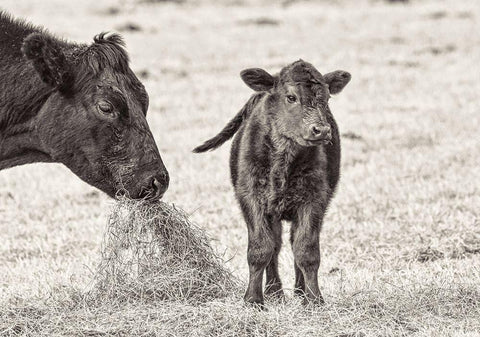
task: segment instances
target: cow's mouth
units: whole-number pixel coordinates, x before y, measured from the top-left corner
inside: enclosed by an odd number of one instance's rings
[[[319,145],[331,143],[331,138],[314,139],[310,139],[304,138],[304,140],[308,147],[309,146],[319,146]]]
[[[116,198],[121,198],[125,197],[129,199],[136,200],[157,201],[161,199],[163,197],[164,191],[163,191],[156,189],[156,190],[146,187],[142,187],[138,193],[133,194],[128,192],[127,190],[123,188],[118,190],[116,194],[112,197]]]
[[[141,199],[151,201],[155,201],[160,200],[163,196],[165,192],[166,191],[159,188],[143,187],[140,192],[137,199]]]

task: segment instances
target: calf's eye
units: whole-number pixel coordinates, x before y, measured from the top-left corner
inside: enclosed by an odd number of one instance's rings
[[[100,101],[97,106],[100,112],[106,114],[112,114],[114,111],[113,107],[111,103],[104,101]]]
[[[290,103],[294,103],[298,100],[297,99],[295,96],[291,95],[287,95],[286,98],[287,98],[287,102]]]

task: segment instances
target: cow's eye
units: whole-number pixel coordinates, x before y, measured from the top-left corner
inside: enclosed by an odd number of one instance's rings
[[[286,98],[287,98],[287,102],[292,104],[296,102],[297,100],[297,98],[293,95],[287,95]]]
[[[97,106],[100,112],[108,115],[113,114],[114,110],[112,104],[106,101],[100,101]]]

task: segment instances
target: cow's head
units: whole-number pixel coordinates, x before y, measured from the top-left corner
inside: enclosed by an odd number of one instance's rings
[[[49,88],[49,97],[39,113],[37,121],[37,131],[44,150],[56,161],[64,164],[83,180],[112,196],[118,193],[126,193],[132,198],[160,198],[167,189],[169,182],[169,177],[146,120],[146,116],[149,100],[144,87],[129,67],[123,41],[118,35],[97,35],[91,45],[73,45],[58,40],[44,33],[33,33],[24,40],[22,50],[26,58],[30,61],[40,77]]]
[[[338,94],[350,80],[351,76],[348,72],[338,70],[322,76],[312,65],[306,62],[299,60],[287,66],[281,70],[280,74],[273,76],[264,70],[259,68],[247,69],[241,72],[242,79],[249,87],[256,91],[267,91],[269,94],[266,102],[267,106],[267,113],[271,114],[270,122],[277,133],[298,143],[303,146],[313,146],[330,141],[332,136],[330,122],[332,118],[328,105],[330,94]]]

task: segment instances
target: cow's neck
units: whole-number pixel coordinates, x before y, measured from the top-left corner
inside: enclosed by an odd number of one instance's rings
[[[52,158],[42,149],[39,139],[35,131],[35,121],[33,120],[20,124],[0,129],[0,170],[20,165],[37,162],[53,162]]]
[[[51,95],[52,90],[42,83],[37,73],[20,58],[15,60],[16,63],[9,65],[17,71],[8,71],[9,67],[8,59],[0,60],[0,67],[3,76],[0,82],[0,92],[2,100],[0,102],[0,170],[20,165],[37,162],[52,162],[51,158],[42,150],[40,140],[36,132],[37,117],[45,103]]]

